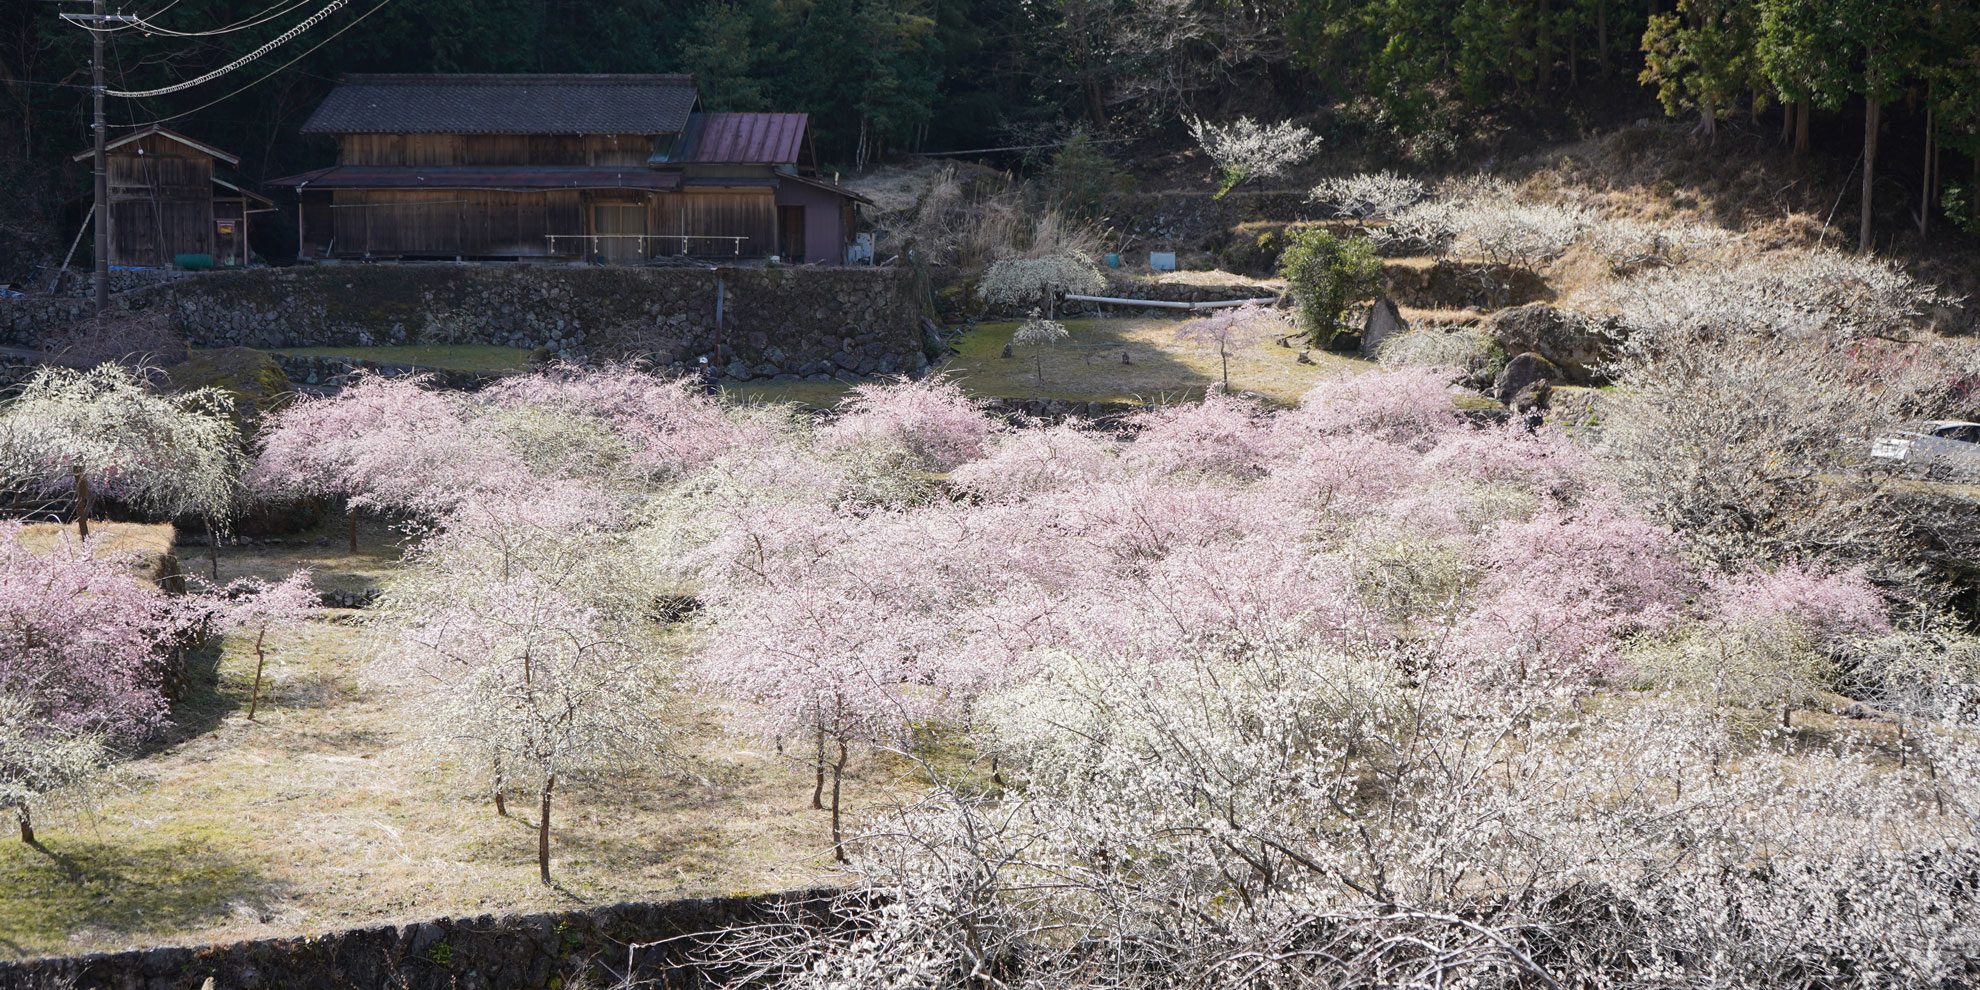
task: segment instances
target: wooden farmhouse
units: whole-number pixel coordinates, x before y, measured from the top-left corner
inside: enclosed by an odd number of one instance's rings
[[[696,83],[689,75],[354,75],[346,75],[302,129],[336,138],[338,164],[271,182],[297,190],[304,257],[347,259],[576,260],[638,265],[668,258],[749,259],[776,256],[790,263],[844,263],[860,196],[816,175],[807,114],[702,112]]]
[[[216,163],[237,166],[237,156],[154,124],[106,144],[110,265],[120,267],[245,265],[249,259],[245,224],[250,214],[273,208],[270,199],[216,175]],[[74,155],[75,161],[88,163],[94,154],[92,149]]]

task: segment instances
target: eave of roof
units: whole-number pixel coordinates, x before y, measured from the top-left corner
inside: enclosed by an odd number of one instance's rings
[[[105,144],[105,150],[109,151],[149,136],[158,136],[185,145],[230,165],[238,165],[240,160],[237,156],[159,125],[153,124]],[[92,157],[95,150],[91,148],[73,155],[71,160],[79,162]]]
[[[852,190],[837,183],[822,179],[793,174],[783,174],[778,177],[786,181],[791,181],[825,190],[870,206],[874,205],[874,201]]]
[[[272,207],[274,202],[266,196],[237,184],[214,176],[211,180],[213,184],[227,188],[244,197]]]
[[[680,185],[680,174],[633,167],[566,167],[562,168],[449,166],[437,167],[397,166],[333,166],[268,181],[267,185],[338,189],[425,189],[535,190],[627,188],[649,190],[668,190]]]

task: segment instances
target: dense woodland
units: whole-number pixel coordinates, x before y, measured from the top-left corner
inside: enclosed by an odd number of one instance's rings
[[[1508,134],[1567,133],[1646,114],[1653,93],[1672,114],[1696,114],[1703,137],[1734,115],[1778,123],[1791,145],[1848,161],[1876,135],[1871,164],[1892,201],[1973,216],[1974,163],[1980,147],[1980,11],[1949,0],[1521,0],[692,0],[359,0],[268,55],[208,84],[157,98],[109,101],[113,131],[161,120],[241,154],[246,178],[263,179],[319,164],[329,150],[298,137],[297,128],[342,71],[695,73],[712,110],[808,110],[826,160],[847,171],[890,154],[1051,145],[1078,130],[1107,139],[1103,150],[1133,164],[1185,143],[1184,116],[1297,118],[1313,125],[1335,151],[1442,168],[1477,164]],[[9,268],[47,256],[73,221],[88,178],[65,159],[87,143],[88,34],[57,19],[60,2],[31,0],[0,9],[0,167],[20,196],[0,212],[10,234],[28,246]],[[178,0],[155,13],[156,32],[115,32],[105,64],[112,89],[162,88],[223,66],[301,21],[316,5],[266,7],[257,0]],[[1001,165],[1038,165],[1036,150],[1001,156]]]

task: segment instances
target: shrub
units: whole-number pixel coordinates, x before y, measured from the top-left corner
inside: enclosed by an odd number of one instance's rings
[[[1300,328],[1316,347],[1334,347],[1354,330],[1347,320],[1348,307],[1371,296],[1379,289],[1383,266],[1366,238],[1340,238],[1325,230],[1310,228],[1291,232],[1290,243],[1280,258],[1280,275],[1286,279],[1297,302]]]

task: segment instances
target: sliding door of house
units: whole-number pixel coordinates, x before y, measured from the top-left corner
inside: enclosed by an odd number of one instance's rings
[[[590,256],[601,259],[608,264],[642,265],[647,259],[645,239],[647,232],[647,207],[642,204],[601,204],[593,204],[593,242]]]

